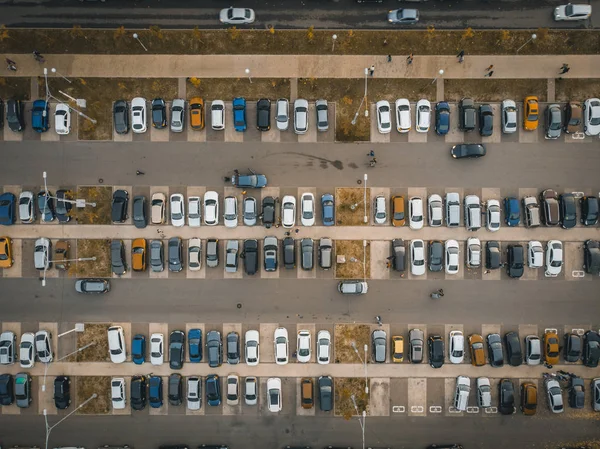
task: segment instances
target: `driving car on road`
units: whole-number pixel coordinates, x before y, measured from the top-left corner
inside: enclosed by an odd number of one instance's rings
[[[588,19],[591,15],[592,10],[592,6],[587,4],[573,4],[569,3],[567,4],[558,6],[554,10],[553,15],[555,21],[579,21]]]
[[[456,159],[471,158],[477,158],[482,157],[486,155],[486,149],[483,145],[479,144],[460,144],[454,145],[451,149],[451,156]]]
[[[238,8],[230,7],[221,10],[219,14],[219,19],[221,23],[228,24],[236,25],[241,24],[252,24],[255,20],[255,13],[253,9],[247,8]]]
[[[411,25],[416,24],[419,20],[419,11],[415,9],[400,8],[400,9],[392,10],[388,12],[387,18],[389,23],[393,24],[402,25]]]
[[[368,283],[364,281],[354,280],[347,280],[345,281],[340,281],[338,284],[338,290],[341,294],[356,295],[366,294],[368,290]]]

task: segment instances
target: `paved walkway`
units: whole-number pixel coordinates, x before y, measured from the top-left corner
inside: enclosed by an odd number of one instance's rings
[[[439,70],[444,70],[443,79],[458,79],[483,78],[487,67],[493,64],[493,78],[545,79],[559,77],[560,66],[566,62],[572,69],[563,78],[600,78],[600,55],[539,56],[465,56],[464,64],[459,64],[455,56],[414,56],[414,62],[408,66],[406,62],[406,55],[392,55],[392,62],[388,63],[386,56],[276,55],[44,55],[47,62],[43,65],[36,62],[31,55],[6,54],[1,57],[8,57],[17,63],[18,72],[4,71],[3,76],[43,76],[43,66],[47,67],[51,76],[50,68],[55,67],[60,74],[69,77],[180,77],[218,78],[246,77],[245,69],[250,69],[251,78],[364,78],[364,68],[375,65],[375,78],[439,78]]]

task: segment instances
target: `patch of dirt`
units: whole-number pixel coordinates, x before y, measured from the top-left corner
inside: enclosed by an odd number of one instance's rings
[[[120,98],[130,100],[138,95],[149,101],[158,97],[170,100],[178,97],[178,80],[174,78],[72,78],[70,83],[59,77],[47,79],[52,95],[58,98],[63,98],[59,92],[60,90],[75,98],[81,98],[86,100],[87,106],[82,112],[97,121],[96,125],[83,117],[77,117],[77,113],[72,112],[72,120],[77,119],[78,129],[78,136],[80,140],[112,140],[113,131],[112,110],[112,103]],[[45,82],[43,78],[38,78],[39,92],[40,97],[45,95]],[[80,109],[72,102],[66,102],[71,106]],[[147,110],[147,120],[150,120],[150,110]]]
[[[85,323],[85,331],[77,333],[77,348],[80,348],[94,342],[94,345],[67,358],[66,361],[73,362],[110,362],[107,333],[110,326],[110,324],[100,323]]]
[[[88,206],[84,208],[74,208],[71,210],[75,212],[75,219],[78,224],[96,224],[111,225],[112,188],[105,186],[79,186],[76,197],[79,199],[84,199],[88,202],[96,203],[96,207]]]
[[[361,415],[364,409],[368,413],[368,404],[369,398],[365,391],[365,378],[340,378],[336,377],[334,380],[335,405],[334,410],[335,415],[342,416],[345,420],[349,420],[354,416]],[[351,400],[354,395],[354,402]],[[353,404],[356,403],[356,408]]]
[[[4,101],[11,99],[30,100],[30,78],[20,77],[0,77],[0,96]]]
[[[96,277],[105,278],[111,277],[110,244],[110,240],[80,239],[77,242],[77,258],[97,257],[95,261],[86,261],[76,262],[76,274],[78,278]]]
[[[364,248],[362,240],[335,240],[335,251],[336,257],[345,256],[346,263],[338,263],[336,259],[335,274],[337,279],[370,279],[370,240]],[[366,263],[366,268],[363,264],[364,260]]]
[[[444,81],[444,95],[446,101],[457,102],[466,97],[472,98],[477,102],[500,102],[508,98],[512,99],[518,103],[523,101],[524,98],[529,95],[536,95],[540,102],[547,102],[547,80],[542,79],[448,79]]]
[[[365,188],[336,188],[335,193],[335,203],[336,225],[341,226],[367,226],[371,212],[370,192],[370,188],[366,188],[366,209],[367,223],[364,222],[365,210],[364,204],[365,192]],[[351,206],[357,205],[353,210]]]
[[[85,414],[96,415],[109,414],[112,406],[110,383],[111,385],[111,377],[96,376],[77,377],[77,395],[80,403],[91,397],[94,393],[98,396],[76,412],[79,414]]]
[[[211,101],[216,99],[220,99],[226,101],[231,101],[234,97],[233,92],[237,96],[243,97],[249,101],[255,101],[261,98],[270,98],[272,101],[279,98],[290,98],[290,80],[281,78],[269,79],[259,78],[253,79],[251,84],[246,76],[245,78],[188,78],[187,83],[187,97],[189,99],[195,96],[200,96],[206,101]]]
[[[582,79],[570,78],[566,79],[556,79],[555,86],[555,99],[560,102],[575,101],[580,101],[582,104],[585,99],[600,93],[600,79]]]
[[[370,326],[362,324],[336,324],[334,328],[334,349],[335,363],[353,363],[351,364],[361,363],[359,358],[353,348],[352,343],[356,346],[363,361],[365,357],[364,350],[364,346],[367,345],[367,364],[369,356],[368,354],[370,341]]]

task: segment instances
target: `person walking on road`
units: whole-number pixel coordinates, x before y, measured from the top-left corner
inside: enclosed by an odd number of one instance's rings
[[[391,55],[387,55],[387,62],[390,63],[392,62],[392,57]]]
[[[136,175],[145,175],[145,172],[138,170],[136,170]]]
[[[13,71],[17,71],[16,62],[8,58],[5,58],[7,65],[7,69]]]
[[[408,65],[412,64],[413,60],[413,53],[410,53],[407,58],[407,63]]]
[[[371,150],[368,154],[367,152],[367,156],[374,157],[375,155],[375,154],[374,150]]]
[[[458,63],[461,64],[464,62],[464,56],[460,56],[458,59]]]
[[[492,65],[488,66],[485,70],[487,72],[492,71],[492,70],[494,66]]]
[[[567,73],[570,69],[571,68],[567,65],[569,64],[563,64],[559,73],[560,75]]]
[[[461,50],[457,55],[456,57],[460,60],[460,59],[464,57],[465,53],[464,50]]]
[[[485,73],[484,77],[492,77],[492,76],[494,72],[492,69],[491,71],[489,71],[486,75]]]
[[[374,64],[370,67],[369,71],[369,75],[372,77],[374,76],[375,69],[375,65]]]
[[[33,51],[33,56],[36,61],[40,63],[44,63],[45,61],[44,57],[36,50]]]

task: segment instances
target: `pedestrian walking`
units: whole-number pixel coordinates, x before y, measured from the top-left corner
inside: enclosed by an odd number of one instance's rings
[[[390,63],[392,62],[392,57],[391,55],[387,55],[387,62]]]
[[[235,175],[239,175],[239,170],[238,169],[234,169],[234,173]]]
[[[391,263],[390,261],[386,261],[386,268],[390,269],[389,268],[391,267]]]
[[[494,72],[493,70],[484,75],[484,77],[492,77],[492,76]]]
[[[564,69],[562,70],[569,68],[569,65],[565,63],[563,63],[561,67],[561,69]]]
[[[33,53],[34,58],[37,62],[44,63],[45,61],[45,60],[41,54],[36,50],[34,50]]]
[[[464,62],[464,56],[460,56],[458,59],[458,63],[461,64]]]
[[[285,234],[285,236],[290,236],[290,232],[288,231],[286,231]]]
[[[231,182],[231,178],[226,176],[224,177],[223,178],[224,182]]]
[[[13,71],[17,71],[16,62],[8,58],[5,58],[7,65],[7,69]]]
[[[377,160],[374,156],[371,162],[373,162],[375,165],[377,162]]]
[[[457,55],[456,57],[460,60],[460,59],[464,57],[465,53],[464,50],[461,50]]]
[[[492,70],[494,66],[493,65],[489,65],[491,66],[488,66],[485,70],[489,72],[490,71]]]
[[[372,77],[374,76],[375,69],[375,65],[374,64],[370,67],[369,71],[369,75]]]
[[[570,69],[570,67],[566,66],[568,67],[563,67],[559,73],[560,74],[562,75],[563,74],[567,73]]]
[[[368,154],[367,152],[367,156],[374,157],[375,155],[375,154],[374,150],[371,150]]]
[[[383,46],[387,46],[388,44],[388,42],[386,38],[384,38],[383,42]]]
[[[300,233],[299,232],[299,228],[296,228],[295,231],[296,234]]]
[[[407,63],[408,65],[412,64],[413,60],[413,53],[410,53],[407,58]]]
[[[138,170],[137,169],[136,174],[137,176],[141,175],[145,175],[145,172]]]

